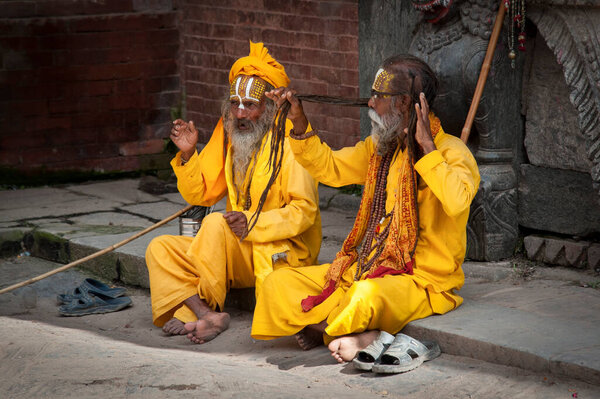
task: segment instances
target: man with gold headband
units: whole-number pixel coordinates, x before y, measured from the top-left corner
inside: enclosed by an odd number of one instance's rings
[[[206,215],[196,237],[161,236],[154,239],[147,248],[146,257],[150,280],[153,322],[169,335],[186,335],[193,343],[203,343],[211,340],[228,328],[230,316],[223,311],[226,294],[232,288],[256,287],[257,296],[263,279],[273,270],[284,266],[295,267],[314,264],[317,258],[321,241],[321,226],[316,182],[294,158],[286,137],[279,170],[275,175],[270,168],[272,124],[276,111],[273,101],[265,97],[265,91],[288,85],[289,81],[283,66],[270,56],[263,44],[250,42],[250,54],[234,62],[229,74],[230,87],[222,106],[222,115],[208,143],[200,153],[196,152],[198,133],[192,121],[174,120],[170,138],[180,150],[171,163],[178,180],[178,188],[185,201],[195,205],[210,206],[227,196],[226,212]],[[287,121],[287,131],[292,127],[291,122]],[[249,228],[248,220],[255,220]]]
[[[369,103],[372,126],[371,136],[353,146],[333,151],[315,135],[293,90],[282,87],[266,94],[280,105],[290,102],[288,117],[293,123],[290,143],[297,160],[320,182],[332,186],[364,184],[364,192],[354,226],[332,263],[294,269],[283,267],[268,276],[258,297],[251,334],[258,340],[294,335],[302,348],[307,349],[325,343],[339,362],[350,361],[385,332],[396,335],[410,321],[450,311],[463,303],[456,291],[465,283],[461,266],[466,252],[466,227],[471,202],[477,191],[480,179],[477,165],[470,151],[460,139],[444,132],[438,119],[429,109],[435,98],[438,82],[432,70],[420,59],[410,56],[395,56],[384,61],[375,78]]]

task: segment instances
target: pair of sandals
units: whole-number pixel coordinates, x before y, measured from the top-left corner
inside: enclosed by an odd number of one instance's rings
[[[131,298],[124,296],[126,288],[117,287],[113,288],[97,280],[90,278],[86,278],[81,284],[68,293],[58,295],[57,300],[61,305],[58,310],[61,315],[66,316],[79,316],[112,312],[117,311],[132,305]]]
[[[356,356],[353,360],[354,367],[360,370],[367,371],[372,371],[376,373],[388,374],[403,373],[414,369],[421,365],[423,362],[431,360],[439,356],[441,352],[439,345],[433,341],[425,341],[421,342],[405,334],[399,333],[395,336],[383,331],[381,331],[378,337],[368,346],[364,349],[358,352]]]

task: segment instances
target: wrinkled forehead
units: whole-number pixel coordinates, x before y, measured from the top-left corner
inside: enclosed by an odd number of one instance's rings
[[[392,82],[395,76],[381,67],[377,72],[371,89],[380,92],[392,92]]]
[[[230,89],[230,100],[237,100],[241,103],[244,101],[250,101],[260,103],[266,89],[266,85],[264,80],[254,76],[242,75],[238,75],[231,84]]]

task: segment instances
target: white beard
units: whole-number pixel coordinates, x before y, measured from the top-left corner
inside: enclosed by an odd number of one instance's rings
[[[225,131],[227,131],[231,146],[233,165],[233,172],[234,184],[241,189],[252,158],[258,153],[263,138],[269,130],[273,120],[275,109],[274,104],[267,103],[265,110],[257,121],[246,120],[250,125],[250,129],[244,130],[240,130],[237,125],[237,119],[231,114],[229,100],[224,102],[222,110]]]
[[[385,154],[390,150],[398,145],[398,138],[402,135],[397,131],[402,125],[402,115],[390,112],[381,117],[373,109],[369,109],[369,116],[371,120],[372,127],[371,134],[376,145],[378,154],[383,156]]]

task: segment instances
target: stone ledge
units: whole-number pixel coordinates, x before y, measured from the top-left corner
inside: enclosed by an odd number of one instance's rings
[[[581,269],[590,269],[595,270],[600,268],[600,244],[588,241],[579,241],[550,237],[532,235],[524,238],[524,245],[527,256],[530,260],[540,261],[545,263]]]

